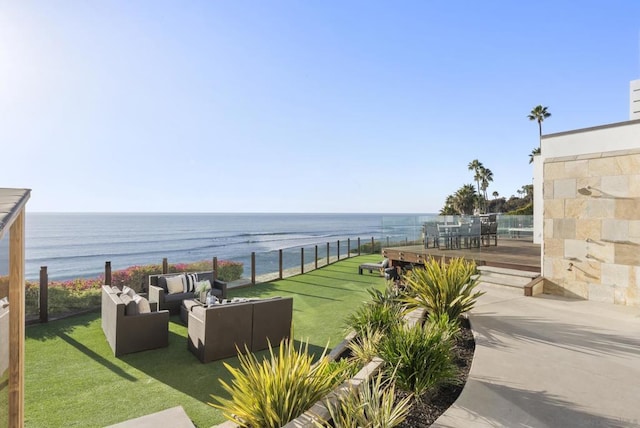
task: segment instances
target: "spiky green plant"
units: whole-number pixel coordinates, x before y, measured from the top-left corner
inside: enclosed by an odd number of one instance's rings
[[[450,339],[455,340],[460,334],[460,326],[458,320],[453,320],[449,318],[448,314],[444,313],[442,314],[430,313],[427,318],[426,323],[432,327],[438,329],[443,332],[443,336],[448,340]]]
[[[363,331],[348,344],[348,348],[351,349],[352,359],[362,365],[366,364],[373,359],[377,355],[379,343],[383,339],[383,334],[380,330],[374,329],[370,326],[366,326]]]
[[[453,380],[457,370],[452,358],[453,341],[450,328],[439,323],[427,323],[423,325],[417,324],[411,327],[403,326],[397,326],[389,330],[379,345],[379,355],[385,362],[385,370],[388,375],[395,377],[397,386],[406,391],[413,392],[418,399],[428,390],[446,382]]]
[[[387,290],[383,292],[375,290],[367,290],[372,298],[356,309],[356,311],[348,315],[345,322],[348,328],[353,330],[360,335],[365,334],[367,329],[376,330],[383,332],[392,326],[398,324],[401,320],[404,308],[401,302]]]
[[[326,370],[331,373],[338,372],[339,376],[336,380],[336,384],[339,384],[352,377],[356,375],[363,365],[355,359],[351,358],[340,358],[342,359],[329,361],[326,366]],[[323,372],[321,375],[322,376],[326,375]]]
[[[447,265],[444,260],[438,261],[430,257],[424,263],[424,268],[414,269],[404,278],[408,291],[405,300],[410,306],[424,307],[430,313],[438,315],[446,313],[450,320],[458,321],[460,315],[472,309],[477,299],[484,293],[475,290],[479,282],[475,276],[477,271],[475,262],[466,260],[462,258],[451,259]]]
[[[308,354],[308,343],[301,343],[298,350],[287,338],[281,342],[277,355],[269,343],[270,357],[260,362],[255,355],[249,352],[238,356],[240,366],[236,368],[227,363],[223,363],[232,376],[231,385],[220,379],[222,386],[231,396],[231,400],[220,399],[220,403],[208,403],[222,411],[225,417],[242,427],[263,428],[279,428],[303,413],[333,389],[342,379],[342,371],[328,369],[329,361],[326,357],[326,348],[318,361],[314,364],[312,355]]]
[[[323,427],[358,428],[392,428],[397,426],[405,420],[410,410],[412,395],[407,396],[395,403],[395,386],[391,378],[386,378],[380,373],[374,378],[367,378],[359,388],[353,388],[336,403],[326,403],[331,417],[331,423],[316,423],[316,426]]]

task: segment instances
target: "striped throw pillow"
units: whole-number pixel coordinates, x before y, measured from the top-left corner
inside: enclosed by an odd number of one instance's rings
[[[197,282],[197,274],[185,274],[184,292],[194,292],[195,290],[195,286]]]

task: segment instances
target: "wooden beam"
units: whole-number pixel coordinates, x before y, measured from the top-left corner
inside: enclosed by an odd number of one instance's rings
[[[24,355],[25,333],[25,278],[24,274],[25,258],[25,230],[24,226],[25,220],[24,208],[18,215],[10,229],[9,256],[9,300],[10,304],[9,325],[9,426],[20,428],[24,427]]]

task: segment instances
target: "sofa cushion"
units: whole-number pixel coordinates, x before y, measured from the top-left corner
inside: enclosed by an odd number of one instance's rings
[[[149,301],[145,298],[136,294],[134,298],[133,296],[133,301],[135,302],[136,306],[136,310],[137,314],[142,314],[151,312]]]
[[[115,294],[119,296],[122,292],[122,290],[116,286],[111,286],[113,287],[110,287],[112,294]]]
[[[160,275],[157,279],[157,283],[156,285],[161,288],[166,292],[164,293],[168,293],[167,282],[167,277]]]
[[[136,294],[136,292],[131,288],[127,286],[124,286],[122,290],[122,294],[126,294],[133,298]]]
[[[9,304],[8,297],[2,297],[4,298],[0,299],[0,308],[4,308],[9,306]]]
[[[125,294],[121,294],[120,298],[123,303],[124,303],[125,307],[125,315],[136,315],[138,312],[137,304],[136,303],[129,295]]]
[[[176,275],[178,276],[167,277],[166,280],[168,294],[176,294],[184,292],[184,275]]]
[[[191,292],[195,291],[195,285],[198,279],[196,274],[186,274],[185,276],[185,280],[183,292]]]

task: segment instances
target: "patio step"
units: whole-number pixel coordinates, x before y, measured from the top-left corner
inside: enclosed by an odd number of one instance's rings
[[[479,273],[478,277],[480,282],[519,288],[522,288],[539,275],[539,272],[524,271],[520,270],[486,266],[479,266],[478,269]]]

